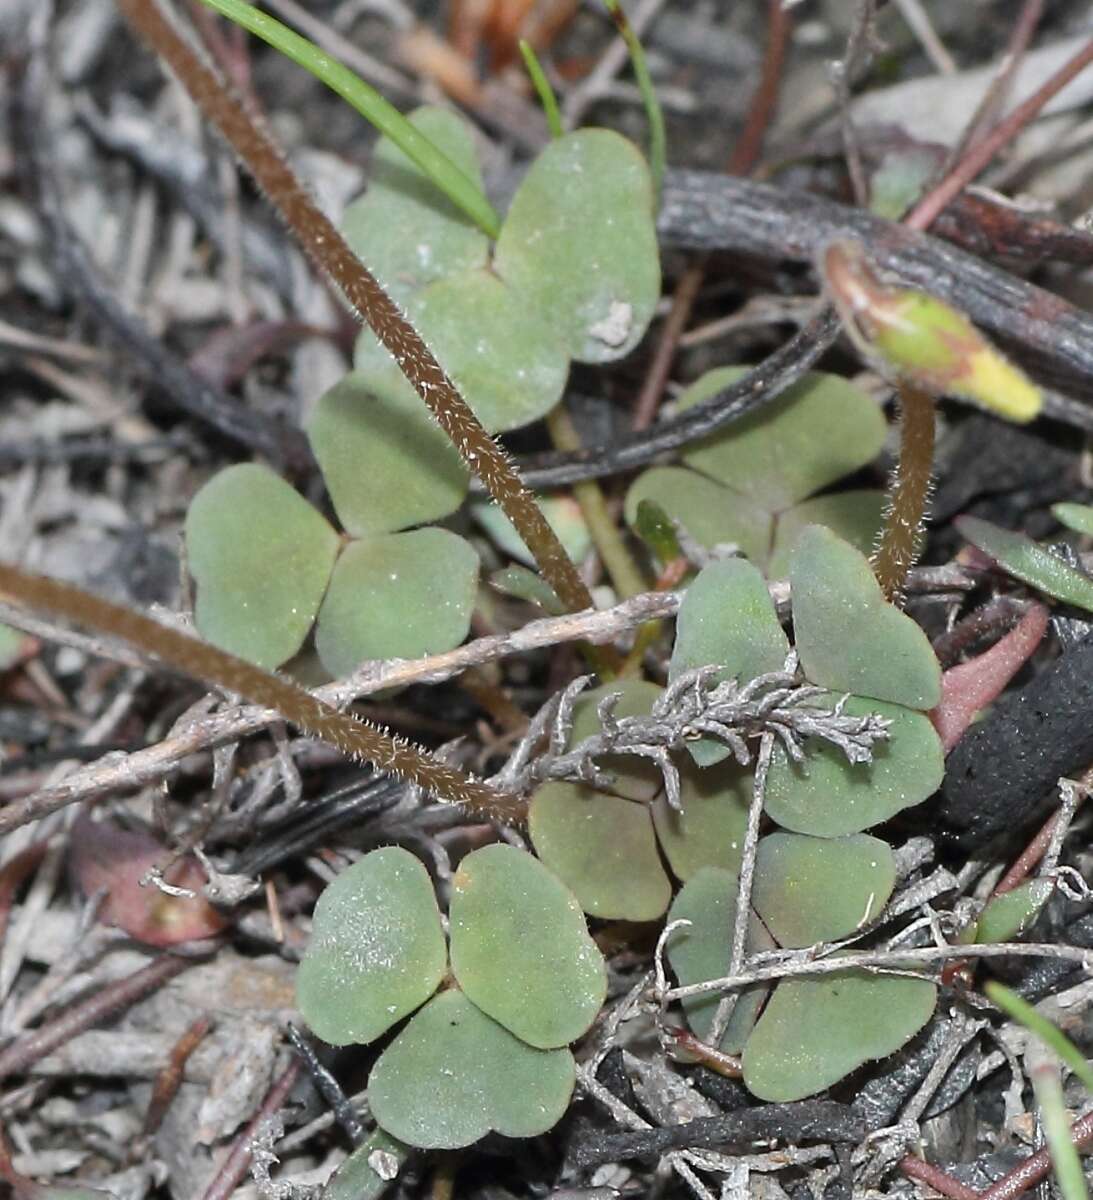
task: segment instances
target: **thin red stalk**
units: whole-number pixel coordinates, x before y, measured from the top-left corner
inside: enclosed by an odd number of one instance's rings
[[[991,1186],[978,1195],[977,1200],[1014,1200],[1047,1177],[1053,1168],[1050,1149],[1045,1147],[1029,1157]],[[1078,1150],[1083,1150],[1093,1139],[1093,1111],[1074,1121],[1071,1131],[1072,1142]]]
[[[1046,82],[972,147],[948,176],[920,200],[904,222],[909,228],[922,231],[928,228],[936,218],[955,198],[994,158],[1001,148],[1007,144],[1033,119],[1052,98],[1093,61],[1093,38]]]
[[[231,1150],[205,1191],[202,1200],[227,1200],[244,1180],[253,1155],[253,1140],[265,1120],[274,1115],[282,1108],[298,1078],[301,1067],[299,1059],[294,1059],[274,1083],[258,1111],[236,1139]]]
[[[939,1168],[928,1163],[914,1155],[906,1155],[899,1163],[900,1170],[909,1178],[914,1179],[925,1184],[934,1191],[953,1200],[979,1200],[979,1192],[961,1183]]]
[[[874,571],[887,599],[896,600],[902,595],[908,574],[918,555],[929,493],[933,460],[935,413],[934,401],[929,395],[905,384],[898,389],[901,413],[899,460],[889,483],[888,502],[879,546],[873,557]]]
[[[211,1029],[212,1021],[208,1015],[202,1015],[193,1022],[176,1042],[170,1053],[167,1063],[156,1077],[141,1130],[143,1136],[149,1136],[158,1129],[170,1105],[181,1085],[187,1061]]]
[[[336,227],[315,204],[266,130],[258,126],[219,78],[204,65],[163,16],[153,0],[118,0],[118,7],[134,31],[167,63],[209,120],[227,140],[307,253],[332,279],[356,313],[369,324],[469,466],[479,476],[533,554],[544,577],[567,608],[577,611],[592,607],[592,599],[576,569],[504,450],[484,429],[437,360],[376,279],[356,257]]]
[[[74,586],[29,573],[0,562],[0,595],[32,610],[45,612],[131,643],[180,672],[209,686],[234,692],[250,702],[274,710],[300,730],[337,747],[348,756],[371,763],[380,771],[401,776],[443,799],[466,805],[471,811],[508,822],[519,818],[523,808],[517,796],[497,791],[430,756],[427,752],[337,709],[292,682],[132,610],[114,604]],[[7,830],[5,810],[0,809],[0,835]]]
[[[125,978],[104,986],[94,995],[75,1005],[42,1027],[15,1040],[0,1052],[0,1079],[23,1071],[80,1033],[96,1025],[110,1015],[133,1004],[197,963],[200,959],[164,954]]]
[[[634,430],[646,429],[652,424],[668,379],[680,338],[689,319],[705,275],[704,262],[690,266],[679,279],[671,303],[671,307],[662,327],[655,350],[634,406],[631,425]]]
[[[1043,825],[1016,859],[996,886],[992,895],[998,896],[1011,891],[1022,883],[1041,860],[1051,844],[1061,813],[1057,811],[1049,816]],[[1093,767],[1083,775],[1078,791],[1078,806],[1088,794],[1088,789],[1093,783]]]

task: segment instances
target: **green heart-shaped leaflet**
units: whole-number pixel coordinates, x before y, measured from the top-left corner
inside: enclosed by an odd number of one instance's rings
[[[716,867],[735,872],[739,869],[753,786],[753,772],[731,760],[706,768],[699,767],[689,758],[678,763],[680,777],[681,811],[673,809],[663,795],[657,798],[651,810],[658,841],[675,876],[685,882],[705,866]]]
[[[297,1006],[313,1031],[330,1044],[370,1043],[418,1007],[437,989],[446,971],[447,953],[433,886],[421,862],[401,847],[385,847],[371,852],[339,874],[321,895],[315,908],[312,935],[296,976]]]
[[[585,128],[553,140],[535,160],[514,196],[496,245],[494,267],[498,275],[555,330],[572,359],[593,363],[611,361],[626,355],[644,335],[660,295],[660,277],[651,176],[645,159],[632,143],[608,129]]]
[[[393,657],[415,658],[447,651],[465,639],[476,594],[479,562],[476,552],[463,538],[443,528],[427,528],[367,538],[347,545],[336,565],[318,617],[315,643],[324,665],[337,677],[351,673],[363,660]]]
[[[365,194],[347,207],[340,226],[351,248],[396,300],[404,303],[421,287],[458,271],[487,264],[489,240],[391,140],[381,137],[373,156],[371,181]],[[474,130],[463,118],[449,109],[425,106],[411,113],[408,119],[481,188],[481,176],[474,145]]]
[[[779,945],[786,948],[801,948],[847,936],[876,917],[883,909],[893,889],[896,876],[894,859],[890,847],[879,839],[863,834],[837,838],[818,838],[778,830],[760,840],[757,851],[752,901],[754,908]]]
[[[276,668],[296,653],[310,630],[328,584],[338,548],[338,536],[328,522],[278,475],[257,464],[239,464],[215,474],[191,500],[184,527],[188,567],[197,585],[195,622],[202,635],[215,645],[267,669]]]
[[[664,914],[671,898],[671,885],[659,859],[653,826],[647,806],[567,782],[552,782],[539,787],[531,801],[528,815],[530,836],[538,857],[574,894],[585,912],[597,918],[652,922]]]
[[[708,866],[698,871],[675,897],[667,921],[688,920],[692,925],[674,931],[668,942],[667,957],[680,985],[689,986],[725,976],[730,965],[732,937],[735,921],[738,880],[734,873]],[[749,986],[741,992],[718,1048],[727,1054],[739,1053],[749,1035],[768,990],[767,984]],[[700,1040],[707,1040],[720,998],[716,992],[683,999],[682,1003],[689,1027]],[[749,926],[748,943],[749,953],[774,948],[770,938],[753,916]]]
[[[648,716],[655,702],[664,690],[657,685],[640,679],[623,678],[582,693],[573,706],[571,729],[566,748],[573,748],[585,739],[599,733],[601,728],[598,710],[600,704],[607,696],[618,693],[619,697],[613,713],[616,718]],[[638,801],[651,801],[660,790],[663,782],[660,770],[652,760],[634,755],[618,754],[601,756],[596,761],[598,766],[613,775],[611,792],[628,799]]]
[[[452,275],[425,288],[407,304],[409,317],[483,425],[491,432],[501,432],[523,426],[547,414],[559,401],[568,375],[569,360],[556,332],[508,286],[485,268]],[[399,394],[420,404],[417,394],[371,331],[365,327],[357,339],[354,366],[369,387],[383,395]]]
[[[452,972],[469,999],[518,1038],[540,1049],[561,1048],[582,1035],[598,1014],[606,994],[606,969],[603,957],[590,936],[577,898],[540,862],[526,852],[505,844],[494,844],[466,855],[453,879],[449,916]]]
[[[637,523],[639,505],[644,501],[651,501],[680,524],[691,538],[707,549],[725,545],[735,545],[743,556],[754,562],[764,563],[769,553],[773,531],[773,518],[770,512],[747,497],[732,491],[686,467],[652,467],[637,477],[628,490],[624,505],[624,516],[632,529]]]
[[[934,1012],[937,988],[927,980],[878,975],[850,969],[812,978],[787,979],[780,982],[743,1049],[744,1083],[755,1096],[767,1102],[790,1102],[822,1092],[866,1062],[893,1054],[922,1028]]]
[[[886,424],[880,407],[868,394],[840,376],[811,371],[772,403],[696,443],[683,455],[684,462],[776,514],[873,461],[884,443]],[[705,400],[747,375],[748,367],[724,367],[706,373],[683,393],[677,404],[683,410]]]
[[[795,505],[779,515],[775,523],[773,545],[764,573],[771,579],[785,579],[789,573],[792,552],[804,528],[810,525],[822,525],[864,554],[870,553],[876,544],[882,526],[886,498],[884,492],[874,489],[858,489],[817,496]]]
[[[974,942],[981,944],[998,943],[1012,940],[1024,931],[1034,921],[1054,889],[1054,883],[1048,879],[1034,879],[993,898],[987,903],[974,928]]]
[[[473,1144],[492,1131],[514,1138],[533,1137],[550,1129],[565,1113],[574,1087],[575,1065],[568,1049],[533,1049],[486,1015],[455,987],[433,998],[413,1019],[385,1051],[372,1070],[368,1087],[368,1103],[379,1125],[398,1140],[427,1149],[456,1149]]]
[[[678,613],[675,644],[669,669],[669,680],[673,681],[689,670],[708,665],[722,666],[716,677],[719,682],[732,678],[742,683],[782,668],[790,647],[762,576],[755,567],[739,558],[712,562],[702,569],[687,589]],[[687,743],[690,754],[701,767],[724,760],[731,752],[728,746],[709,737]]]
[[[885,600],[869,563],[861,553],[823,526],[812,525],[804,528],[791,557],[790,572],[795,640],[803,672],[810,682],[837,692],[847,692],[917,709],[930,709],[940,702],[940,667],[924,631],[908,616]]]
[[[965,516],[956,519],[954,523],[961,535],[979,549],[997,561],[1008,573],[1048,595],[1072,605],[1093,611],[1093,580],[1023,534],[1004,529],[981,519]]]
[[[339,519],[346,530],[355,537],[386,533],[447,516],[461,505],[468,488],[469,474],[453,445],[413,390],[394,385],[373,391],[359,373],[351,372],[321,396],[305,429]]]
[[[835,837],[858,833],[929,797],[939,786],[945,769],[940,739],[928,717],[919,712],[874,700],[851,696],[843,711],[854,717],[874,713],[891,720],[888,740],[873,743],[873,762],[851,765],[837,747],[812,739],[805,745],[806,761],[803,767],[791,762],[782,747],[776,744],[764,799],[766,813],[780,825],[793,831],[820,837]]]

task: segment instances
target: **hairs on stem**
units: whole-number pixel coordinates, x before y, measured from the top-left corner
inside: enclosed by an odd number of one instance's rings
[[[74,622],[103,635],[120,638],[172,668],[208,686],[236,693],[250,702],[272,710],[305,733],[320,738],[354,759],[372,764],[377,770],[403,777],[441,799],[466,806],[471,812],[509,822],[521,819],[523,805],[517,796],[500,792],[452,767],[442,763],[421,749],[328,704],[292,682],[135,611],[114,604],[74,586],[26,572],[0,562],[0,596],[23,607]]]
[[[890,479],[883,527],[872,565],[886,598],[892,602],[900,599],[909,573],[921,548],[924,521],[930,493],[935,431],[935,406],[932,398],[923,391],[903,383],[899,389],[900,423],[899,459]]]
[[[375,278],[357,258],[333,223],[317,207],[268,133],[256,123],[216,75],[205,66],[165,18],[153,0],[118,0],[119,9],[133,30],[167,63],[207,118],[227,140],[306,252],[328,275],[390,353],[473,472],[478,475],[532,552],[541,572],[565,606],[575,612],[592,606],[591,597],[576,569],[503,449],[485,430],[425,343]]]

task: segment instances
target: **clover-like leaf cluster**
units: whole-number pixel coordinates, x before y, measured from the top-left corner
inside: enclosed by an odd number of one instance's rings
[[[266,667],[277,667],[297,653],[314,625],[317,655],[332,676],[348,674],[365,658],[416,657],[449,649],[465,638],[478,582],[478,557],[468,542],[446,529],[417,527],[449,517],[466,497],[471,472],[387,351],[366,328],[356,345],[354,370],[318,399],[305,429],[345,536],[275,474],[257,466],[233,467],[210,480],[194,499],[186,523],[187,552],[197,586],[196,625],[210,641]],[[643,156],[629,141],[605,129],[584,129],[557,139],[532,165],[516,193],[492,254],[489,241],[388,138],[379,141],[370,188],[346,211],[343,226],[350,245],[407,313],[488,431],[507,431],[544,416],[561,398],[571,359],[604,363],[633,348],[652,318],[660,287],[651,180]],[[425,107],[409,119],[480,188],[473,128],[451,111]]]
[[[337,1045],[373,1042],[409,1016],[415,1014],[378,1058],[369,1079],[368,1100],[379,1127],[392,1137],[416,1147],[451,1149],[469,1145],[493,1130],[512,1137],[530,1137],[549,1129],[565,1113],[574,1083],[576,1067],[567,1045],[584,1034],[598,1014],[606,995],[606,968],[575,898],[545,866],[525,851],[497,843],[466,855],[453,878],[446,941],[432,883],[420,861],[399,847],[374,850],[336,877],[316,905],[312,938],[297,975],[298,1005],[309,1025],[322,1039]]]
[[[683,466],[656,466],[642,473],[630,487],[624,508],[628,522],[636,527],[640,502],[652,501],[684,528],[693,540],[709,549],[730,543],[771,578],[785,577],[791,552],[802,529],[809,524],[823,524],[860,549],[869,550],[881,525],[883,493],[872,488],[816,494],[871,462],[882,448],[886,426],[880,407],[865,392],[839,376],[812,371],[770,405],[693,444],[682,456]],[[745,376],[747,368],[733,366],[711,370],[684,391],[676,403],[681,410],[694,407]]]

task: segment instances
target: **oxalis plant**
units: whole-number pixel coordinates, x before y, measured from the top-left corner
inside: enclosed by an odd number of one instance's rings
[[[380,1188],[407,1147],[459,1149],[492,1132],[527,1138],[553,1127],[567,1108],[577,1074],[570,1046],[587,1035],[605,1003],[607,970],[586,919],[665,923],[660,943],[679,986],[667,989],[658,955],[649,995],[655,1007],[678,1000],[698,1046],[724,1058],[759,1100],[793,1100],[816,1093],[905,1043],[932,1014],[937,990],[930,980],[849,969],[755,986],[742,968],[756,954],[825,946],[868,933],[883,915],[898,878],[892,847],[867,831],[932,794],[943,776],[942,745],[927,714],[941,699],[941,671],[922,629],[896,605],[921,530],[931,443],[910,437],[981,350],[959,318],[875,280],[845,247],[828,262],[827,283],[866,353],[885,355],[901,387],[901,451],[873,564],[863,554],[882,509],[877,493],[846,508],[820,491],[874,458],[884,429],[875,403],[843,381],[814,375],[761,418],[639,478],[626,504],[631,521],[653,502],[707,548],[734,543],[748,558],[714,559],[688,581],[665,687],[638,678],[567,689],[540,713],[509,764],[487,785],[331,707],[269,670],[295,655],[312,627],[327,670],[341,674],[367,656],[431,652],[464,637],[477,570],[467,541],[428,524],[452,513],[478,470],[532,552],[559,604],[578,609],[589,600],[560,544],[489,434],[544,416],[558,401],[570,360],[601,362],[627,352],[641,335],[658,295],[651,175],[634,146],[602,130],[559,136],[532,167],[502,223],[481,196],[469,129],[450,114],[424,109],[380,145],[372,186],[346,217],[345,238],[322,219],[273,150],[149,6],[123,0],[125,14],[191,86],[297,232],[367,320],[351,374],[320,400],[307,429],[344,535],[269,470],[245,465],[220,474],[195,500],[186,525],[203,642],[70,588],[0,565],[3,595],[130,640],[174,667],[274,710],[303,730],[510,829],[528,829],[531,851],[500,842],[465,854],[450,880],[434,881],[417,858],[396,846],[374,850],[343,871],[321,896],[298,979],[298,1006],[316,1035],[336,1045],[382,1045],[367,1091],[378,1133],[350,1160],[330,1194],[363,1195]],[[1015,574],[1045,587],[1042,560],[998,531],[965,522],[965,535]],[[761,571],[788,575],[792,597],[792,646]],[[990,936],[1008,937],[1043,899],[1023,897],[1020,913],[995,911]],[[216,6],[266,36],[274,26],[232,0]],[[398,614],[390,627],[358,620],[365,605]],[[460,178],[440,196],[433,183],[453,166]],[[979,399],[1001,370],[980,364]],[[730,379],[702,379],[684,405]],[[428,605],[435,579],[449,613]],[[1016,417],[1035,415],[1026,392]],[[918,311],[918,342],[905,327]]]

